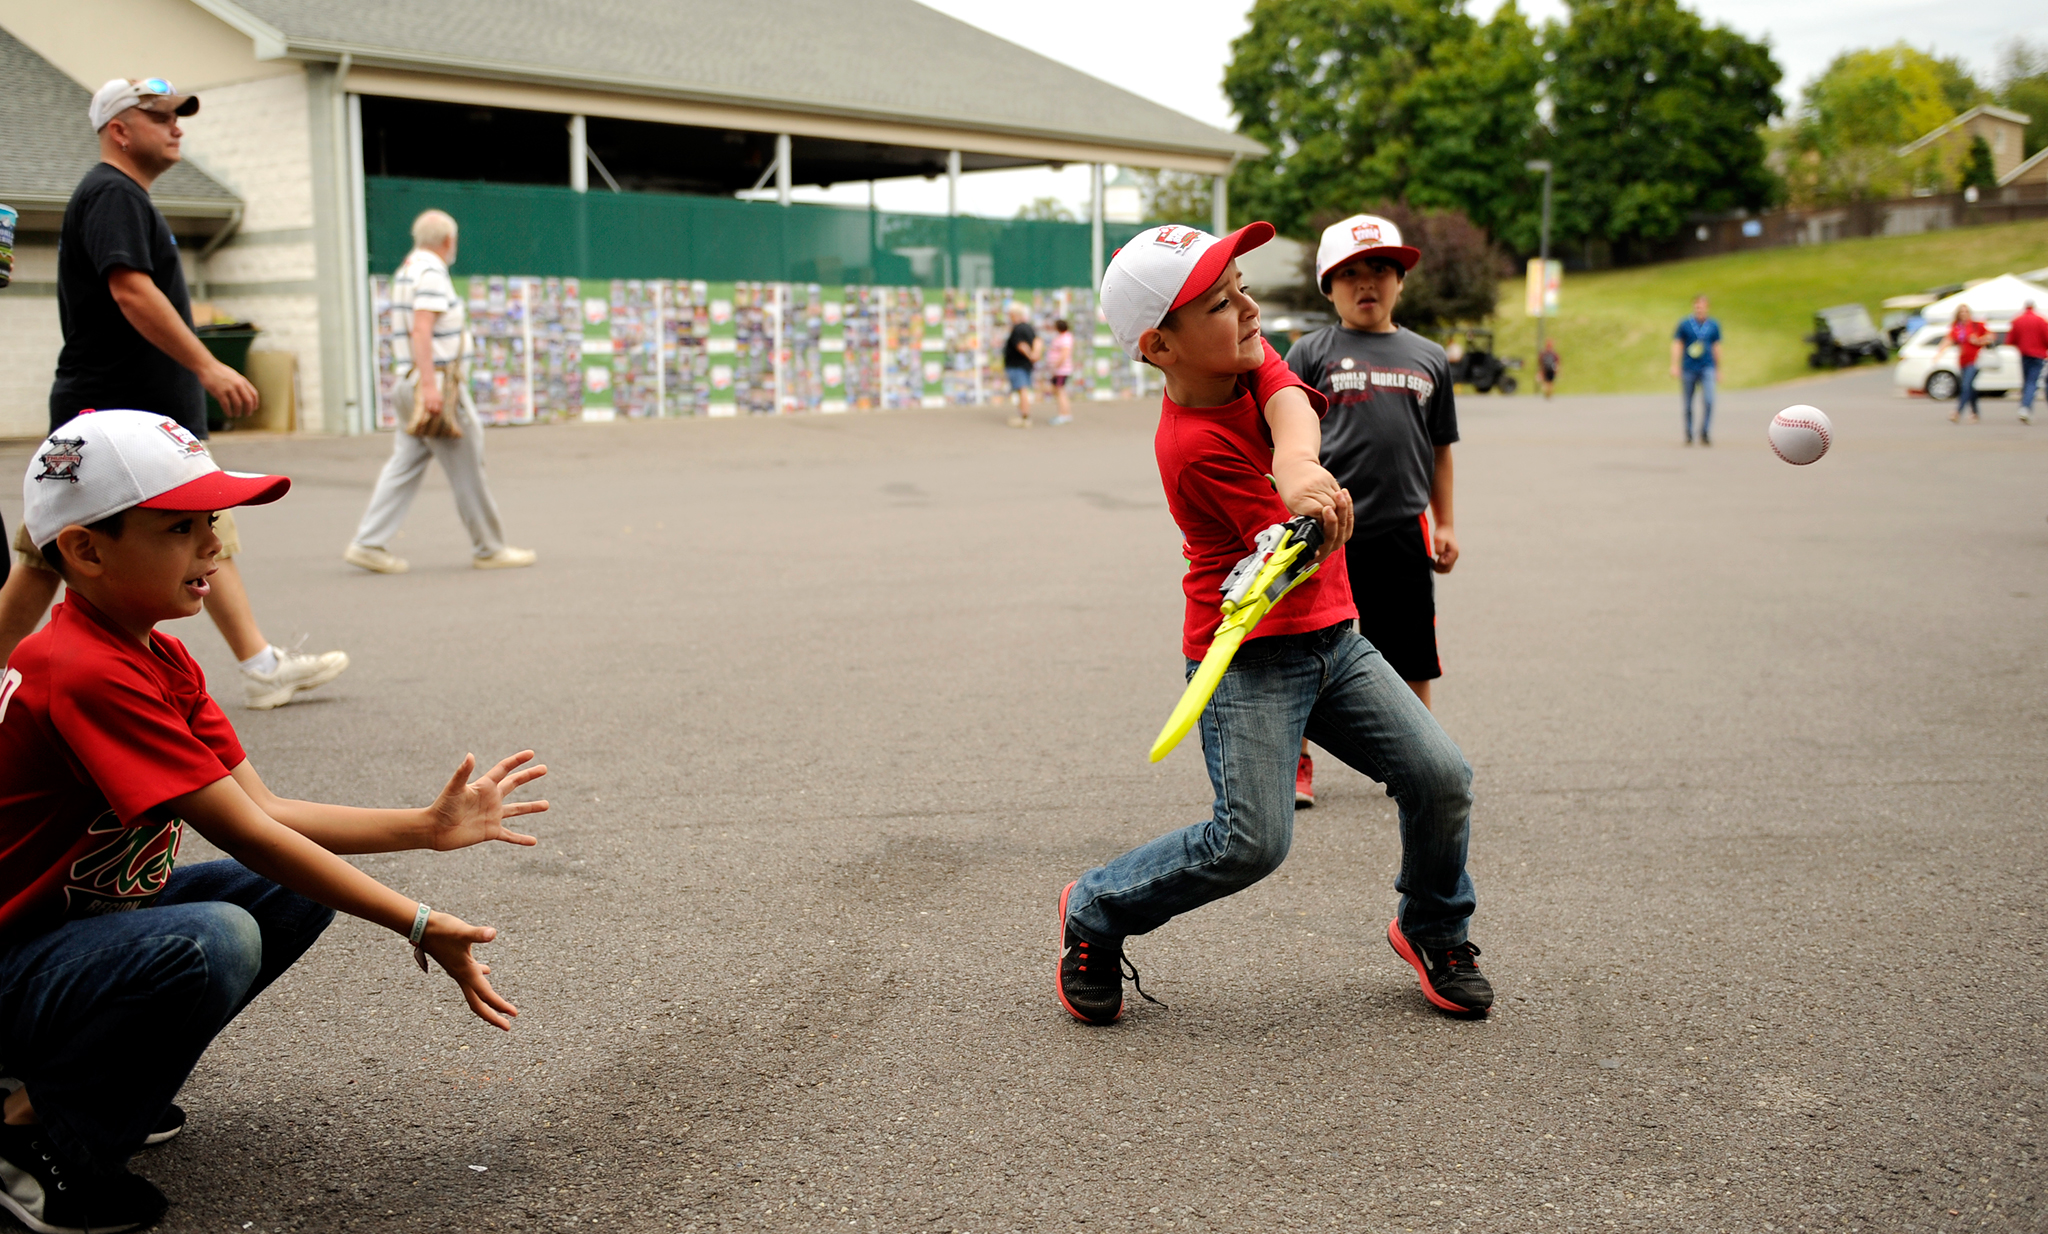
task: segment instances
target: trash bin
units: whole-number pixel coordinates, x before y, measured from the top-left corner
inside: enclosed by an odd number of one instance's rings
[[[251,344],[260,331],[248,322],[199,325],[195,332],[212,355],[218,360],[246,376],[247,372],[247,359]],[[210,393],[206,397],[206,414],[209,431],[219,431],[226,426],[225,412]]]

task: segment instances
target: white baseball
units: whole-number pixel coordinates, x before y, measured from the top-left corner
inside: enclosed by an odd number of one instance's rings
[[[1782,410],[1774,417],[1769,429],[1770,446],[1779,458],[1794,465],[1805,465],[1817,462],[1827,451],[1831,443],[1832,426],[1828,417],[1817,408],[1806,405],[1795,405]]]

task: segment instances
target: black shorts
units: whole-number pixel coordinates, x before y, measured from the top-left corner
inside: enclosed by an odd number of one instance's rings
[[[1436,640],[1431,544],[1425,515],[1355,537],[1344,546],[1352,591],[1359,613],[1359,630],[1406,682],[1433,680],[1442,675]]]

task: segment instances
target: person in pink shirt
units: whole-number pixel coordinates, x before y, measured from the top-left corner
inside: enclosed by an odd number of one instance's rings
[[[1074,370],[1074,338],[1068,320],[1062,318],[1055,321],[1055,336],[1051,343],[1048,358],[1051,380],[1059,411],[1051,422],[1055,425],[1069,424],[1072,419],[1067,387]]]
[[[2019,419],[2024,424],[2032,424],[2032,409],[2036,387],[2040,384],[2044,366],[2048,361],[2048,321],[2036,313],[2034,301],[2028,300],[2009,326],[2007,340],[2020,353],[2021,367]]]

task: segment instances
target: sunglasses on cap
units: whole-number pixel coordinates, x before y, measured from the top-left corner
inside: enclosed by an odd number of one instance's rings
[[[169,96],[177,93],[174,87],[166,80],[159,77],[133,80],[131,82],[139,94]]]

